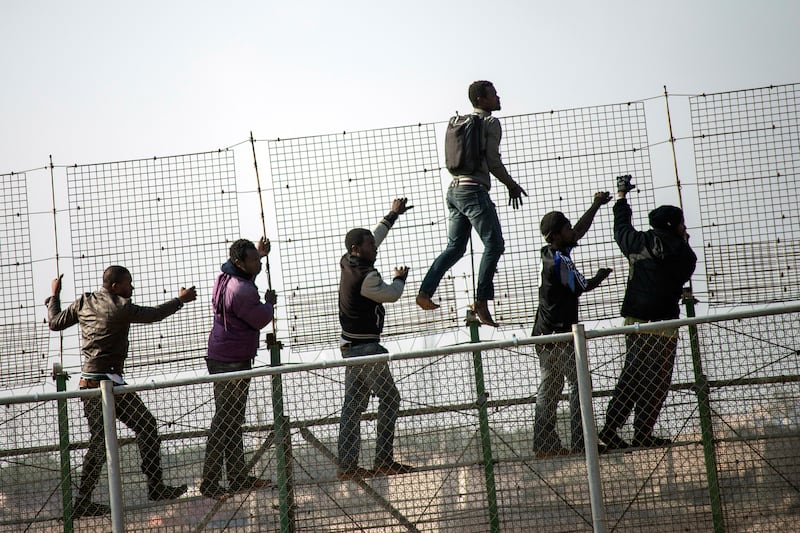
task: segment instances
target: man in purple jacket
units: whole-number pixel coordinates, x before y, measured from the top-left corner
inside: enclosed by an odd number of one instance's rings
[[[257,247],[249,240],[239,239],[230,246],[229,259],[222,267],[214,287],[212,299],[214,320],[208,343],[207,366],[210,374],[250,370],[258,348],[260,330],[272,321],[276,296],[273,290],[267,291],[262,304],[254,280],[261,270],[261,261],[270,251],[270,242],[262,236]],[[215,413],[209,432],[200,491],[203,496],[221,500],[231,494],[269,486],[269,480],[247,475],[242,434],[250,379],[246,378],[214,382]],[[223,469],[223,461],[227,470],[228,490],[222,488],[219,483]]]

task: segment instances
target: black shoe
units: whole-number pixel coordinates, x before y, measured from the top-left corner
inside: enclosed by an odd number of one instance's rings
[[[87,498],[77,498],[73,507],[73,518],[77,518],[89,516],[94,516],[92,517],[108,515],[112,512],[108,505],[93,502]]]
[[[604,428],[598,435],[599,441],[600,439],[605,446],[605,450],[620,449],[626,449],[631,446],[618,435],[615,430]]]
[[[271,480],[258,478],[253,476],[248,476],[244,478],[230,483],[230,491],[235,493],[248,491],[273,486]]]
[[[409,473],[415,470],[413,466],[404,464],[394,461],[390,461],[388,462],[376,463],[373,472],[376,474],[392,475]]]
[[[374,472],[357,466],[343,469],[338,469],[336,474],[338,479],[342,480],[361,479],[374,476]]]
[[[633,447],[644,447],[648,448],[665,446],[670,444],[673,442],[667,438],[663,438],[651,435],[645,436],[634,436],[634,437],[631,443]]]
[[[155,501],[173,500],[181,496],[187,492],[188,486],[185,484],[175,487],[167,486],[162,483],[159,483],[148,486],[148,496],[150,500]]]
[[[231,494],[220,486],[220,484],[207,481],[202,481],[200,487],[200,493],[204,496],[216,500],[223,500],[230,496]]]

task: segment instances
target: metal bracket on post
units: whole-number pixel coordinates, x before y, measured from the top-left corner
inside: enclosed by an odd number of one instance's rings
[[[58,399],[57,404],[59,435],[59,444],[61,479],[62,507],[65,533],[71,533],[73,529],[72,486],[71,468],[69,446],[69,423],[66,399]],[[66,383],[70,376],[63,368],[61,362],[55,362],[53,366],[52,378],[56,381],[56,389],[60,392],[66,391]]]
[[[115,401],[112,381],[108,379],[100,381],[103,422],[106,448],[109,496],[111,511],[112,533],[123,533],[125,530],[121,478],[121,470],[116,428],[116,416]]]

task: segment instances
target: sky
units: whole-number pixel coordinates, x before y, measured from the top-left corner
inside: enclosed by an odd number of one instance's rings
[[[517,114],[635,100],[660,95],[665,84],[671,93],[692,94],[797,82],[800,4],[794,1],[573,1],[569,2],[409,0],[401,3],[365,1],[227,2],[188,1],[127,3],[92,1],[60,2],[6,0],[0,18],[0,70],[4,80],[0,87],[0,173],[45,166],[51,153],[56,164],[87,163],[193,152],[229,146],[247,138],[251,129],[257,138],[291,137],[439,121],[465,106],[465,87],[476,78],[495,82],[503,102],[502,114]]]
[[[444,121],[457,110],[469,110],[465,88],[476,79],[493,80],[502,99],[502,116],[655,98],[664,93],[681,96],[800,82],[798,65],[800,2],[785,0],[755,2],[711,0],[571,2],[441,0],[394,2],[357,1],[229,2],[145,0],[134,2],[5,0],[0,9],[0,174],[45,167],[51,154],[56,165],[85,164],[199,152],[232,146],[247,139],[252,131],[257,139],[274,139]],[[677,137],[690,135],[686,102],[673,117]],[[242,189],[254,190],[252,165],[236,165]],[[666,144],[653,156],[656,175],[672,165]],[[683,169],[693,170],[690,141],[678,147]],[[50,277],[36,280],[37,302],[46,296]],[[666,141],[664,126],[647,123],[657,133],[650,144]],[[50,257],[49,249],[32,255]],[[536,188],[522,179],[530,194]]]

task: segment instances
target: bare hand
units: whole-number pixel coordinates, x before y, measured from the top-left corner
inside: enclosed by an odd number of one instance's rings
[[[275,305],[277,304],[277,294],[275,290],[270,289],[270,290],[265,291],[265,295],[264,296],[265,302]]]
[[[595,193],[594,197],[593,202],[600,205],[604,205],[610,202],[612,198],[611,194],[607,191],[603,191]]]
[[[51,291],[53,296],[59,296],[61,291],[61,284],[64,273],[58,276],[60,277],[54,279],[51,284]]]
[[[181,287],[179,293],[178,298],[182,303],[186,303],[191,302],[195,300],[197,296],[196,291],[194,285],[188,289]]]
[[[523,205],[522,195],[528,196],[527,192],[516,182],[512,185],[508,186],[509,196],[509,205],[511,205],[513,209],[517,209]]]
[[[410,269],[406,266],[402,266],[400,267],[396,267],[394,270],[394,279],[400,278],[404,281],[406,280],[409,270]]]
[[[260,258],[266,257],[270,253],[271,249],[271,244],[268,238],[262,236],[259,240],[257,245],[257,249]]]
[[[392,204],[391,211],[399,215],[400,215],[413,208],[413,205],[407,205],[408,198],[402,197],[404,198],[398,198],[394,199]]]
[[[600,268],[597,272],[595,276],[595,277],[599,283],[606,279],[610,274],[613,270],[609,268]]]

